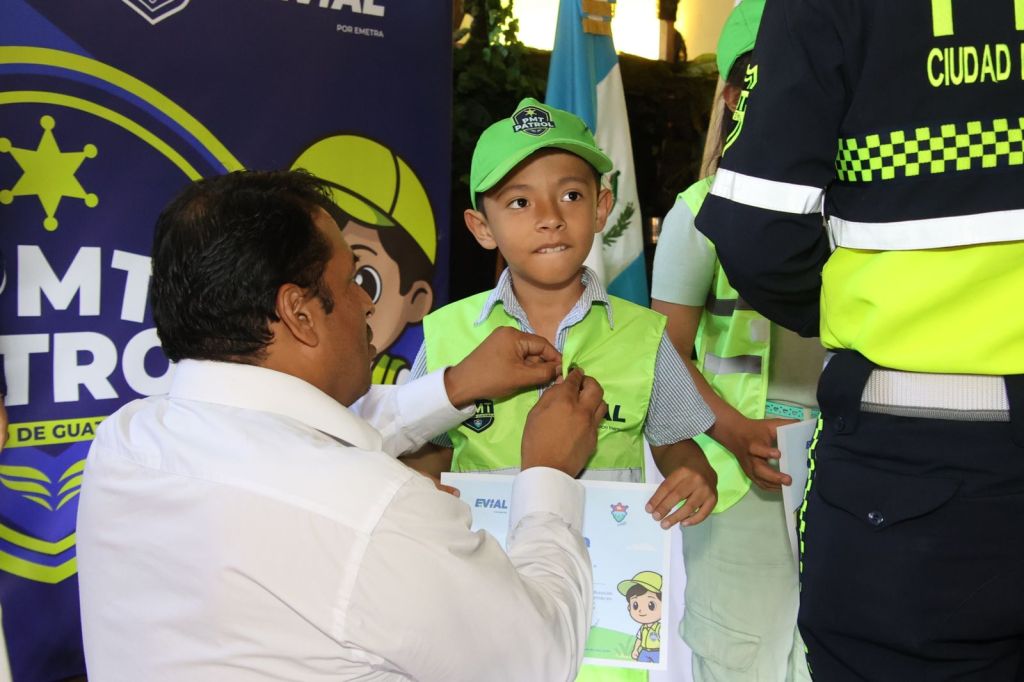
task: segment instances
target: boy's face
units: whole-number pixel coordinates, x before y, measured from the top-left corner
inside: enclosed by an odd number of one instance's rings
[[[627,608],[632,619],[637,622],[643,624],[650,624],[660,621],[662,608],[661,599],[654,593],[649,591],[641,595],[634,596],[627,601]]]
[[[429,311],[433,301],[432,285],[428,282],[416,281],[404,295],[400,290],[401,277],[399,265],[383,247],[377,230],[350,221],[343,227],[343,235],[358,260],[355,275],[356,281],[368,294],[375,307],[374,313],[368,321],[373,333],[373,340],[378,352],[382,352],[392,345],[407,325],[419,322]]]
[[[489,249],[498,248],[517,278],[540,288],[560,288],[575,279],[593,244],[594,235],[602,230],[611,207],[612,198],[609,190],[598,187],[592,167],[579,156],[557,149],[545,149],[529,157],[505,177],[502,182],[483,196],[481,211],[467,210],[465,216],[467,226],[482,246]]]

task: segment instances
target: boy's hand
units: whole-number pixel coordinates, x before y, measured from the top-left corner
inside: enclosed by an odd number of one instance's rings
[[[710,430],[709,434],[734,454],[744,472],[752,482],[762,489],[770,491],[779,491],[782,485],[789,486],[792,482],[791,477],[777,470],[770,462],[781,458],[781,452],[777,449],[776,428],[797,421],[788,419],[774,419],[752,420],[738,414],[733,417],[719,422]]]
[[[448,369],[444,376],[445,386],[451,402],[457,408],[465,407],[482,398],[494,399],[506,397],[526,388],[541,386],[550,383],[558,376],[561,365],[561,354],[543,337],[525,333],[511,327],[500,327],[491,333],[477,348],[458,364]]]
[[[584,467],[596,448],[598,428],[607,410],[607,405],[603,401],[603,390],[595,380],[585,376],[582,370],[574,369],[559,383],[546,390],[528,415],[523,436],[521,450],[523,470],[538,466],[555,468],[575,478]]]
[[[683,526],[696,525],[708,517],[717,502],[717,475],[698,446],[692,441],[683,441],[671,445],[651,448],[655,459],[665,478],[646,506],[646,511],[666,529],[679,522]],[[671,510],[684,500],[685,504],[671,514]]]

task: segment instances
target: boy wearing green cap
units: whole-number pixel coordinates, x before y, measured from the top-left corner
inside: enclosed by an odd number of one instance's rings
[[[597,450],[580,476],[584,478],[640,482],[644,480],[644,439],[650,443],[655,462],[665,478],[646,508],[666,529],[675,524],[692,525],[705,519],[716,502],[715,475],[692,438],[708,429],[714,421],[665,332],[665,317],[650,310],[608,295],[594,273],[582,265],[609,213],[612,196],[599,180],[613,166],[579,117],[525,98],[510,117],[493,124],[480,137],[473,155],[470,181],[472,208],[465,211],[466,225],[485,249],[499,249],[508,264],[495,289],[445,306],[424,319],[424,341],[413,367],[413,377],[459,360],[498,326],[512,326],[548,338],[562,354],[565,370],[576,364],[601,383],[609,412],[600,429]],[[499,401],[478,401],[476,416],[433,442],[441,449],[408,463],[436,475],[442,470],[513,473],[518,465],[517,450],[528,411],[540,394],[533,390]],[[646,679],[635,671],[586,668],[581,679]],[[686,503],[670,515],[672,508],[685,499]]]
[[[714,428],[697,439],[719,477],[719,504],[705,524],[685,531],[683,547],[687,578],[681,634],[693,652],[692,670],[695,682],[731,682],[809,679],[796,623],[799,591],[797,569],[791,552],[780,485],[789,485],[790,479],[771,464],[780,455],[775,445],[775,429],[790,421],[778,417],[802,419],[814,416],[816,382],[825,353],[816,339],[804,339],[775,325],[748,306],[732,288],[710,242],[694,228],[694,219],[715,177],[711,175],[682,192],[663,223],[652,275],[652,308],[667,315],[669,334],[684,358],[696,350],[695,383],[717,416]],[[720,73],[725,82],[722,97],[727,109],[719,135],[719,152],[741,133],[742,116],[730,117],[728,111],[742,111],[747,72],[765,0],[744,0],[730,13],[716,50]]]

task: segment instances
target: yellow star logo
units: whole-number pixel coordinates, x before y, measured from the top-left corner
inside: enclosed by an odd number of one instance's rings
[[[537,114],[537,110],[536,109],[531,107],[532,108],[527,108],[524,112],[528,117],[532,117],[536,115]]]
[[[61,152],[52,131],[56,125],[53,116],[45,115],[39,120],[44,132],[36,150],[15,148],[9,139],[0,137],[0,153],[10,153],[24,172],[13,188],[0,190],[0,204],[11,204],[16,196],[38,196],[46,215],[42,225],[48,231],[55,231],[58,226],[56,212],[62,198],[67,197],[82,199],[87,207],[96,207],[99,198],[93,193],[87,193],[75,176],[78,169],[86,158],[94,158],[97,154],[97,147],[88,143],[81,152]]]

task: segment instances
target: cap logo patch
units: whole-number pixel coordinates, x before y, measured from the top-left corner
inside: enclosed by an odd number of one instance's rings
[[[534,136],[539,136],[543,134],[548,130],[556,127],[548,112],[538,107],[528,106],[518,111],[512,116],[514,133],[522,132]]]

